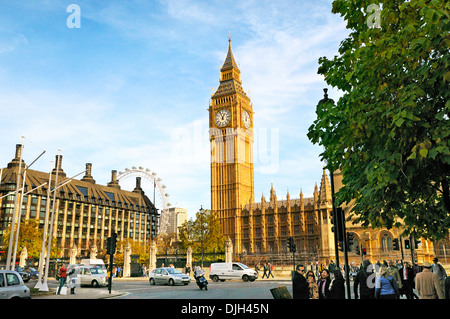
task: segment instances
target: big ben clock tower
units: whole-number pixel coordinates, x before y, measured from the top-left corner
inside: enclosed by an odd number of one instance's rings
[[[253,109],[250,99],[244,91],[242,87],[240,72],[233,55],[231,45],[231,36],[229,36],[229,43],[228,52],[224,63],[220,71],[220,85],[212,96],[209,107],[209,118],[211,153],[211,209],[218,214],[222,227],[223,234],[232,240],[235,252],[241,252],[241,236],[240,213],[245,204],[254,203],[254,178],[253,155]]]

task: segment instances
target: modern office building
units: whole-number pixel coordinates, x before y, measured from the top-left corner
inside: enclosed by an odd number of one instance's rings
[[[182,208],[174,207],[170,207],[167,212],[169,217],[169,219],[167,231],[168,235],[176,235],[176,238],[179,239],[179,232],[178,227],[179,227],[188,220],[188,213],[186,209]]]
[[[84,177],[79,180],[75,179],[56,189],[55,218],[52,237],[57,239],[58,256],[67,257],[71,248],[77,248],[77,256],[89,256],[91,249],[95,247],[99,253],[106,248],[106,239],[115,231],[118,235],[118,241],[128,238],[143,244],[148,243],[157,236],[159,216],[158,212],[154,205],[145,194],[140,185],[140,177],[136,177],[136,188],[132,191],[122,190],[118,184],[116,171],[112,171],[111,181],[106,186],[97,184],[91,174],[92,165],[87,163]],[[21,176],[25,176],[25,193],[32,192],[19,199],[18,204],[22,202],[21,221],[34,219],[42,230],[45,224],[48,184],[36,190],[31,190],[49,181],[51,175],[51,190],[54,189],[56,175],[58,186],[69,180],[62,167],[62,156],[57,155],[55,166],[51,173],[42,172],[29,169],[23,174],[26,164],[22,159]],[[22,147],[19,143],[16,147],[16,155],[6,168],[2,169],[0,189],[0,197],[7,195],[0,200],[0,240],[6,231],[10,229],[16,200],[15,193]],[[50,193],[50,217],[53,205],[53,192]]]

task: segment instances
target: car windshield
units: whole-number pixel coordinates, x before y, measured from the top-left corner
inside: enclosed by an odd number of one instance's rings
[[[244,269],[249,269],[249,267],[241,263],[237,263]]]
[[[92,268],[90,269],[92,274],[102,274],[105,272],[100,268]]]
[[[167,271],[171,274],[181,274],[183,273],[179,270],[174,268],[167,268]]]

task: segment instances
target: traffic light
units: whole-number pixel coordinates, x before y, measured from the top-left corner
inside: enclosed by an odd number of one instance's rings
[[[405,243],[405,249],[410,249],[410,242],[407,238],[404,243]]]
[[[420,240],[414,239],[415,245],[415,249],[418,249],[418,247],[421,242]]]
[[[361,254],[360,249],[360,248],[361,247],[357,246],[355,248],[355,252],[358,256],[359,255]]]
[[[367,253],[366,248],[363,248],[362,251],[363,255],[366,255]]]
[[[287,247],[289,250],[289,252],[296,252],[296,244],[294,243],[294,239],[291,237],[289,237],[287,243]]]
[[[398,238],[394,238],[393,241],[393,250],[399,250],[399,242]]]
[[[343,252],[344,250],[343,243],[344,245],[343,241],[338,241],[338,249]]]
[[[347,244],[348,246],[350,252],[351,250],[351,248],[354,244],[354,233],[350,233],[352,232],[348,233],[347,234]]]
[[[343,211],[341,207],[337,207],[336,209],[336,213],[335,215],[332,209],[331,214],[331,222],[333,225],[331,229],[332,231],[336,233],[337,239],[339,241],[343,241],[345,236],[343,230]]]
[[[117,240],[117,234],[115,233],[113,233],[112,236],[107,238],[107,253],[108,255],[112,255],[115,253]]]

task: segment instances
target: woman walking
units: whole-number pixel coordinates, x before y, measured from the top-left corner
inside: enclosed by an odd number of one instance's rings
[[[392,276],[388,274],[388,268],[386,265],[382,265],[380,269],[380,276],[376,279],[375,286],[375,299],[399,299],[400,296],[399,289],[395,280]]]

